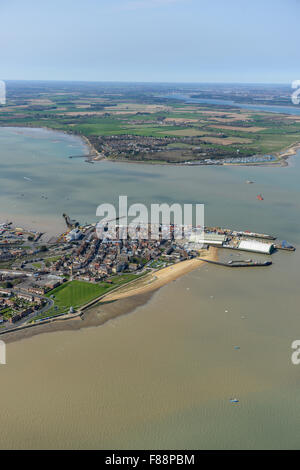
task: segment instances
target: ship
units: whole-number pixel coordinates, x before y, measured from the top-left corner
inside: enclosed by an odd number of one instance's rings
[[[238,236],[251,238],[255,238],[269,240],[276,240],[276,237],[271,235],[258,233],[247,231],[233,231],[232,234],[234,236]]]
[[[275,248],[278,250],[282,250],[294,252],[295,250],[296,252],[296,248],[288,243],[288,242],[284,240],[281,244],[275,244]]]

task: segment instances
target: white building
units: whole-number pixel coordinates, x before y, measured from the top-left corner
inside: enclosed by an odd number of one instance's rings
[[[267,243],[255,240],[241,240],[238,246],[238,249],[246,251],[261,253],[266,254],[271,254],[275,246],[271,243]]]
[[[80,239],[82,235],[82,232],[78,229],[72,229],[74,230],[70,231],[66,237],[66,240],[69,242]]]
[[[223,244],[227,239],[226,235],[224,235],[213,233],[205,233],[203,232],[199,234],[195,233],[192,233],[189,241],[192,243],[195,243],[209,245],[215,245],[222,246]]]

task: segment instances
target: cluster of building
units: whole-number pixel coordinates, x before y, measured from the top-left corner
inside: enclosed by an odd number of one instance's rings
[[[272,242],[276,239],[268,235],[210,227],[205,228],[179,225],[157,225],[141,224],[137,227],[136,236],[132,238],[128,235],[123,236],[125,228],[119,222],[116,226],[116,237],[110,238],[108,224],[100,229],[96,224],[81,226],[68,221],[69,230],[53,243],[48,243],[42,255],[42,247],[37,240],[32,242],[30,250],[35,256],[28,258],[28,248],[24,250],[21,244],[11,249],[20,250],[17,264],[10,269],[0,269],[0,322],[7,321],[14,323],[19,321],[33,312],[39,312],[46,303],[52,304],[50,299],[43,296],[69,279],[78,279],[90,282],[112,282],[110,278],[123,273],[137,273],[150,269],[158,269],[165,266],[198,256],[200,250],[210,246],[254,252],[269,255],[277,246]],[[0,237],[7,236],[19,237],[10,226],[3,227]],[[29,243],[22,234],[23,242]],[[21,254],[25,251],[26,257]],[[292,249],[286,247],[280,249]]]
[[[45,304],[45,300],[37,296],[20,292],[15,292],[9,289],[0,289],[0,323],[7,321],[10,323],[14,323],[18,321],[39,309]]]
[[[22,285],[22,290],[28,292],[29,295],[33,295],[42,296],[59,286],[68,279],[58,276],[53,276],[46,274],[39,276],[41,277],[36,277],[30,282],[26,285]]]
[[[221,248],[245,251],[269,255],[274,251],[275,247],[273,240],[276,238],[265,234],[259,234],[252,232],[242,232],[218,229],[206,229],[202,235],[192,238],[192,240],[208,246],[210,245],[217,246]]]
[[[206,158],[201,160],[187,161],[183,163],[186,165],[212,165],[235,164],[263,163],[266,162],[276,161],[276,157],[271,155],[254,155],[252,156],[228,158],[216,159]]]
[[[71,251],[67,251],[61,258],[51,266],[52,271],[60,275],[70,275],[74,278],[95,282],[103,280],[107,280],[110,276],[124,272],[136,272],[145,268],[154,260],[160,260],[167,264],[176,262],[196,256],[196,252],[188,246],[179,245],[175,239],[174,225],[169,239],[163,239],[163,229],[159,240],[147,238],[147,234],[140,233],[139,239],[129,239],[131,238],[113,240],[108,238],[99,239],[95,230],[82,233],[79,241],[69,237],[70,233],[65,237],[71,246]]]
[[[110,136],[104,136],[90,137],[90,141],[97,150],[104,157],[130,160],[153,159],[160,159],[177,162],[175,157],[178,153],[187,160],[190,159],[194,160],[198,158],[202,164],[210,158],[217,161],[217,159],[223,162],[227,158],[240,162],[238,154],[230,149],[223,148],[219,149],[218,147],[202,141],[202,135],[196,136],[182,136],[174,137],[166,135],[161,137],[156,137],[133,135],[112,135]],[[176,127],[176,122],[168,122],[168,126],[172,124]],[[185,127],[191,127],[187,123]],[[221,136],[217,132],[216,136]],[[183,161],[182,157],[179,161]],[[208,161],[204,164],[209,164]]]
[[[31,249],[27,247],[26,250],[23,245],[25,241],[28,242],[36,240],[39,234],[35,232],[30,232],[24,231],[20,228],[12,228],[11,223],[0,223],[0,262],[11,261],[22,257],[28,255],[34,254],[35,250],[34,248]]]
[[[142,156],[148,154],[159,152],[167,147],[169,143],[173,143],[177,139],[170,137],[153,137],[129,135],[114,135],[110,136],[97,136],[95,141],[91,140],[96,149],[105,157],[116,158],[133,159],[137,156]]]

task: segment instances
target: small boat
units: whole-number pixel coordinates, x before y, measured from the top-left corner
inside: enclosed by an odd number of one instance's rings
[[[257,194],[257,199],[261,201],[265,200],[264,199],[262,195],[260,193],[258,196]]]
[[[236,404],[240,402],[239,401],[237,398],[234,398],[230,399],[230,401],[232,404]]]

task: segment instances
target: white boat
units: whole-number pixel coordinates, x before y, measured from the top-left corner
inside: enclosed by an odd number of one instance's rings
[[[230,401],[232,404],[236,404],[240,402],[239,401],[237,398],[234,398],[230,399]]]

